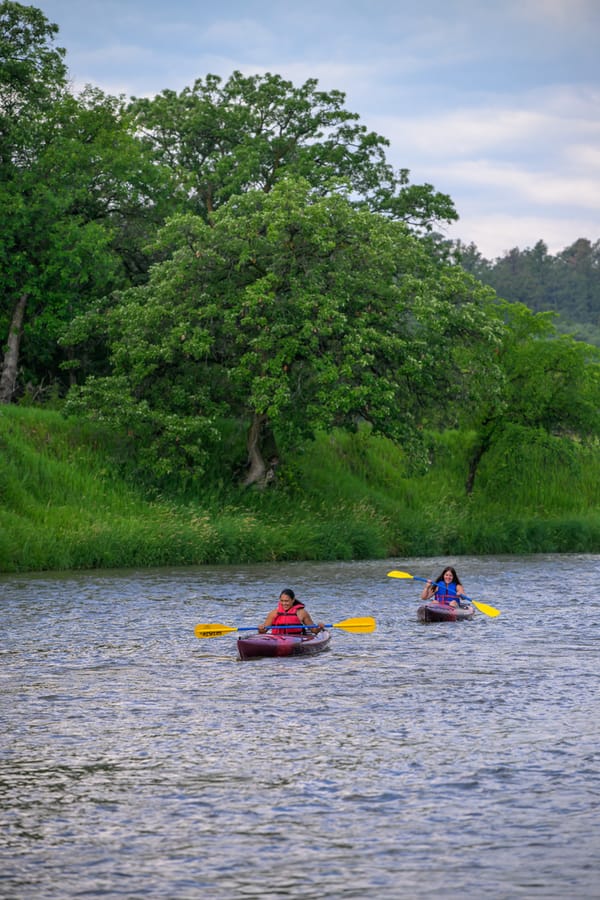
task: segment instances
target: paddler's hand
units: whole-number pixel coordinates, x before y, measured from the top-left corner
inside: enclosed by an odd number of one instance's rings
[[[265,625],[259,625],[258,627],[258,631],[261,635],[262,634],[266,633],[267,629]]]

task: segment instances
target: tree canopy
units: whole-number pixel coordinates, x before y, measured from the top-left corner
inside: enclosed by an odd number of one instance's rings
[[[57,341],[68,322],[91,302],[144,273],[148,264],[141,250],[166,210],[169,175],[152,160],[134,133],[123,101],[89,87],[76,98],[67,89],[64,50],[53,47],[58,27],[47,22],[40,10],[10,2],[0,4],[0,237],[0,262],[3,277],[0,298],[0,325],[7,336],[0,378],[0,403],[12,401],[20,372],[22,391],[27,381],[39,385],[58,378],[64,357]]]
[[[309,79],[299,87],[275,74],[245,76],[236,70],[226,82],[214,74],[198,80],[178,94],[168,89],[152,99],[135,99],[131,107],[138,128],[157,157],[178,173],[182,193],[190,199],[190,209],[205,218],[230,198],[256,188],[268,193],[281,177],[303,177],[320,196],[329,192],[332,181],[348,184],[358,202],[394,218],[401,219],[420,232],[430,231],[434,225],[455,220],[457,216],[452,200],[429,185],[410,185],[408,169],[395,172],[386,159],[387,139],[365,128],[357,114],[345,109],[345,95],[339,91],[321,92],[316,79]]]
[[[355,427],[358,421],[368,421],[374,430],[399,440],[413,439],[424,416],[444,398],[448,404],[491,390],[497,374],[492,351],[499,339],[498,325],[486,312],[491,295],[460,269],[438,262],[404,225],[355,206],[339,190],[318,197],[305,180],[281,179],[268,194],[258,189],[232,198],[213,214],[211,224],[192,214],[175,218],[159,234],[159,250],[168,257],[153,268],[148,284],[120,293],[119,302],[93,322],[94,329],[104,318],[114,378],[90,380],[79,395],[98,413],[141,425],[146,444],[155,446],[155,456],[202,474],[204,444],[218,415],[246,420],[249,431],[250,483],[265,477],[263,439],[266,432],[284,444],[334,426]],[[478,378],[464,379],[465,366],[476,366]],[[180,432],[170,443],[166,436],[175,428]],[[183,439],[184,419],[189,426]]]

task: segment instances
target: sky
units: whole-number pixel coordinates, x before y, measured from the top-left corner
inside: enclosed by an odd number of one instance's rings
[[[460,218],[457,224],[442,229],[446,237],[476,246],[485,258],[492,260],[514,248],[527,249],[542,240],[554,255],[581,237],[600,240],[600,0],[305,0],[301,3],[279,0],[41,0],[32,3],[60,28],[56,43],[67,50],[65,59],[75,91],[89,83],[112,95],[153,96],[166,88],[178,92],[211,73],[226,80],[236,69],[247,75],[274,73],[300,86],[309,78],[317,78],[319,89],[344,91],[347,109],[358,114],[362,124],[390,140],[387,160],[396,168],[408,168],[412,184],[429,183],[452,198]]]

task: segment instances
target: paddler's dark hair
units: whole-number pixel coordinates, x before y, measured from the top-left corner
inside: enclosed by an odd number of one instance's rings
[[[436,580],[438,584],[443,583],[444,579],[444,574],[449,571],[450,571],[453,577],[452,582],[454,584],[462,584],[458,575],[454,567],[450,566],[446,566],[442,571]]]
[[[290,599],[295,600],[295,594],[293,590],[291,589],[285,589],[281,591],[280,595],[280,597],[282,593],[290,597]]]

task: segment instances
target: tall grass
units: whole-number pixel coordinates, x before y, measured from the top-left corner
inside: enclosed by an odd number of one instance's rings
[[[482,462],[472,497],[466,497],[464,486],[472,436],[453,432],[431,436],[432,463],[426,474],[414,475],[401,449],[364,429],[354,434],[336,433],[324,435],[285,458],[276,487],[262,492],[236,489],[224,484],[221,470],[201,494],[187,495],[174,486],[158,495],[147,472],[135,483],[135,464],[123,465],[130,449],[123,437],[45,409],[6,406],[0,408],[0,572],[257,562],[275,560],[383,558],[389,556],[475,553],[598,552],[600,548],[600,455],[597,449],[536,432],[508,431]],[[240,451],[231,437],[231,456]]]
[[[425,474],[415,476],[399,448],[384,439],[364,434],[323,436],[296,464],[301,466],[300,480],[306,495],[318,497],[325,508],[332,508],[354,496],[364,513],[367,509],[384,530],[388,555],[428,555],[476,553],[592,552],[600,551],[600,444],[586,445],[535,430],[510,428],[483,458],[472,495],[467,496],[465,488],[473,435],[452,431],[431,436],[431,465]]]

